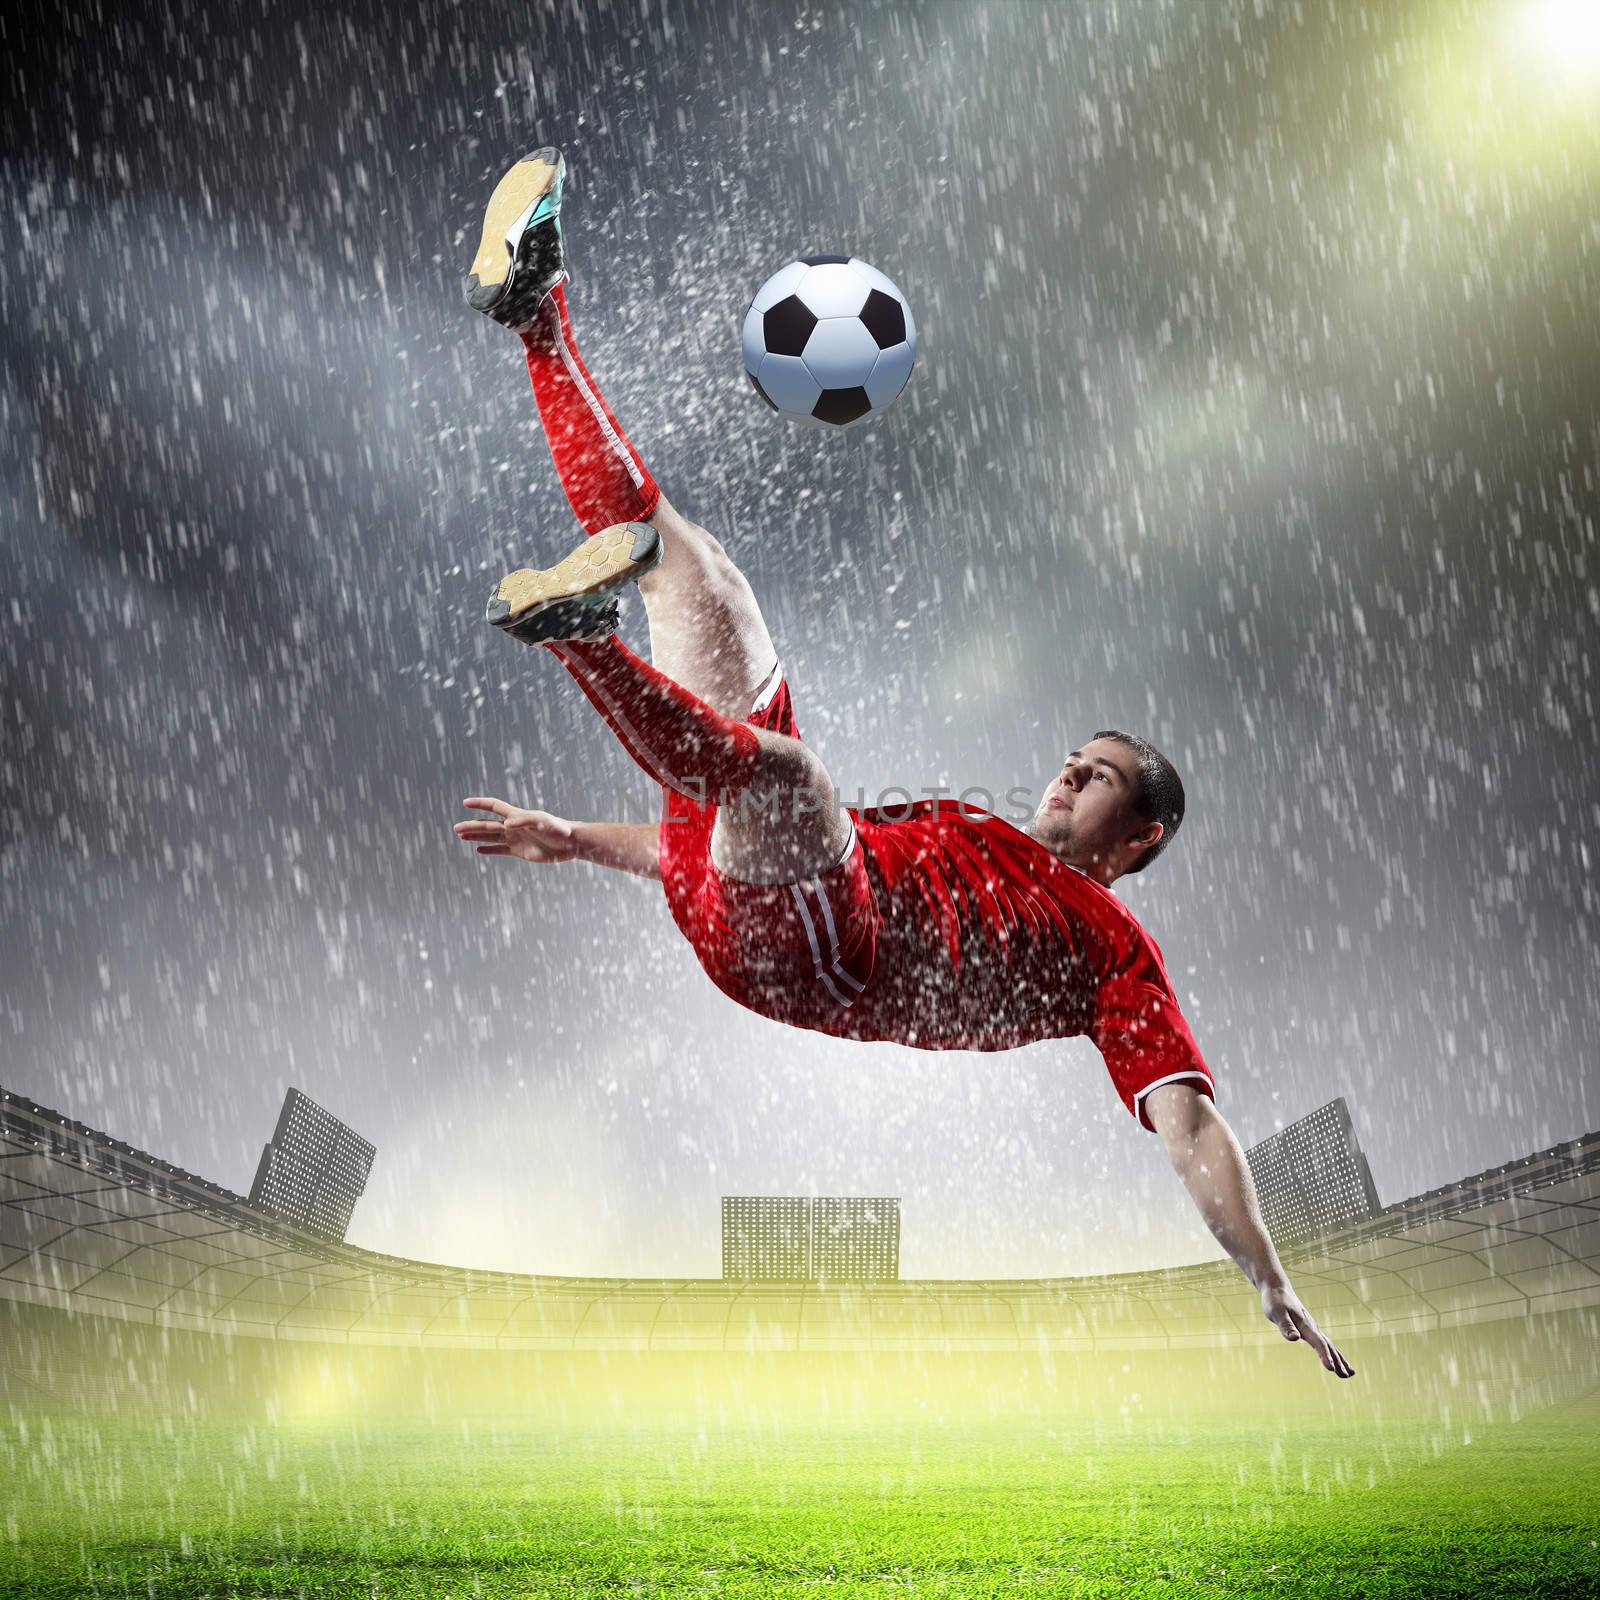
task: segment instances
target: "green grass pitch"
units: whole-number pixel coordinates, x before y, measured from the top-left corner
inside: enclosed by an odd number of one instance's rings
[[[416,1366],[380,1376],[323,1365],[299,1379],[236,1372],[232,1407],[175,1393],[122,1416],[10,1406],[0,1412],[0,1595],[29,1597],[174,1597],[937,1596],[1596,1596],[1600,1585],[1600,1400],[1592,1395],[1519,1417],[1480,1404],[1458,1371],[1435,1392],[1411,1379],[1385,1385],[1382,1352],[1363,1353],[1374,1373],[1366,1391],[1324,1378],[1304,1351],[1270,1349],[1252,1373],[1151,1355],[1046,1380],[997,1362],[900,1363],[889,1373],[818,1360],[802,1376],[769,1361],[731,1381],[706,1361],[626,1370],[627,1362],[552,1365],[495,1409],[496,1368],[450,1384]]]

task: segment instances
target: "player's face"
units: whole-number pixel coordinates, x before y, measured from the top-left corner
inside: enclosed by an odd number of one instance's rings
[[[1123,852],[1130,841],[1151,826],[1136,811],[1137,757],[1127,746],[1113,740],[1094,740],[1068,753],[1058,774],[1050,781],[1029,830],[1036,839],[1071,864],[1092,872],[1111,864],[1121,871]]]

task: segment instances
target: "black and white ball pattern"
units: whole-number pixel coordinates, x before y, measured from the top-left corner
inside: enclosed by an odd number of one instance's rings
[[[896,285],[873,266],[853,256],[815,255],[791,263],[774,274],[759,288],[744,322],[743,351],[746,370],[757,393],[774,410],[791,419],[815,425],[845,427],[880,412],[905,388],[916,358],[916,332],[911,310]]]

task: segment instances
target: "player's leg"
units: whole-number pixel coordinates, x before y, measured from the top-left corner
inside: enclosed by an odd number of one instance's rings
[[[640,583],[650,629],[652,663],[726,716],[743,717],[777,665],[776,650],[751,585],[712,534],[681,515],[662,494],[648,521],[663,535],[663,559]]]
[[[662,536],[663,558],[640,584],[650,622],[652,658],[663,671],[725,714],[743,716],[777,661],[772,641],[750,587],[713,536],[670,506],[619,424],[579,353],[566,303],[560,212],[565,164],[560,152],[549,146],[521,159],[501,180],[488,203],[480,245],[466,280],[468,303],[519,335],[547,441],[569,502],[584,530],[593,536],[625,522],[649,521]]]
[[[662,786],[717,807],[710,848],[713,865],[731,877],[748,883],[787,884],[818,876],[835,866],[853,841],[852,823],[821,760],[802,742],[723,714],[633,654],[615,637],[603,640],[550,641],[550,645],[636,762]]]
[[[519,571],[504,578],[490,600],[489,621],[526,644],[545,644],[561,660],[634,760],[662,786],[718,808],[710,849],[714,865],[734,878],[753,883],[790,883],[815,876],[835,866],[850,844],[853,826],[820,759],[797,739],[751,726],[740,717],[728,716],[626,648],[614,635],[618,592],[664,561],[663,541],[652,525],[634,522],[587,541],[553,569]]]
[[[820,758],[801,741],[763,729],[757,731],[760,742],[755,777],[734,803],[719,807],[709,849],[713,865],[728,877],[748,884],[789,885],[817,878],[836,868],[854,844],[855,832],[849,813],[840,805],[837,789]]]

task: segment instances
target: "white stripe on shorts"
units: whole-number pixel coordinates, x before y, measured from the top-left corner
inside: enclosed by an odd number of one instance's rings
[[[816,978],[840,1006],[848,1008],[853,1002],[853,998],[842,994],[833,980],[833,974],[824,968],[814,923],[799,884],[790,884],[791,893],[800,912],[807,934],[813,958]]]
[[[812,953],[816,977],[838,1004],[847,1008],[853,1004],[855,997],[864,991],[866,985],[844,969],[835,921],[828,896],[819,879],[812,879],[803,886],[817,896],[829,942],[829,954],[826,967],[815,921],[800,884],[792,882],[789,886],[805,928]],[[840,982],[856,992],[852,995],[841,991]],[[853,821],[850,847],[854,845]]]
[[[833,971],[859,993],[863,991],[865,986],[845,971],[842,964],[840,948],[830,903],[819,879],[814,879],[807,885],[816,895],[820,903],[830,943],[831,964]]]
[[[756,693],[749,715],[754,716],[764,711],[775,697],[783,681],[781,660],[775,665]]]

